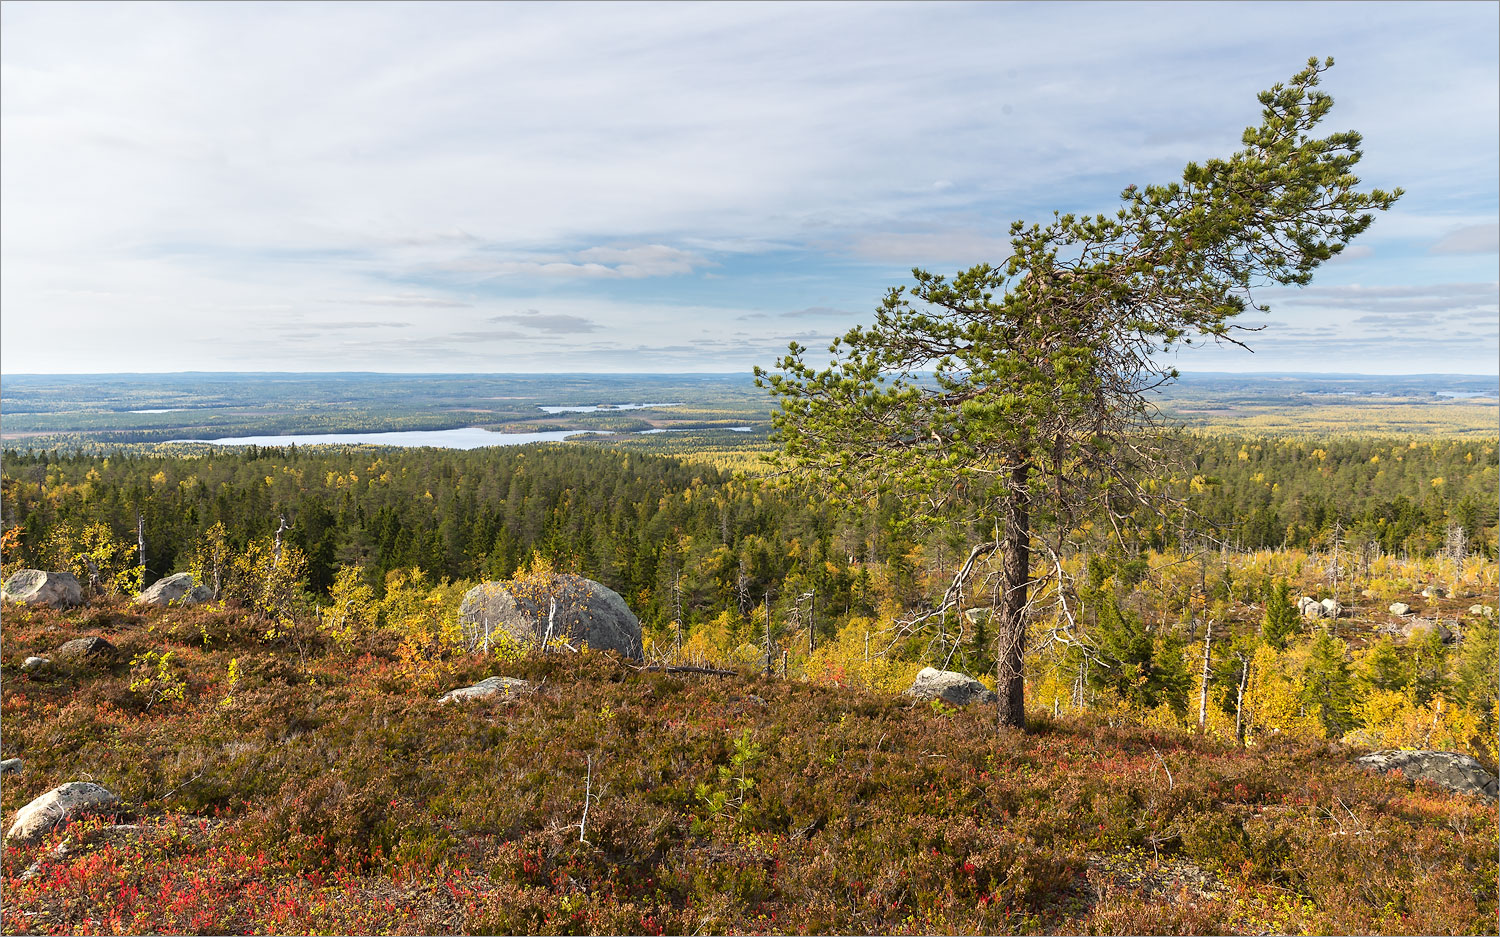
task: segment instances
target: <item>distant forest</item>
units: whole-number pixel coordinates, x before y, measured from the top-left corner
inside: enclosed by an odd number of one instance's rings
[[[815,589],[831,613],[872,614],[871,568],[883,566],[888,597],[905,606],[923,599],[916,561],[940,572],[960,547],[963,531],[911,530],[892,502],[837,508],[804,481],[758,479],[679,459],[568,444],[474,450],[252,447],[195,456],[8,452],[2,475],[7,563],[64,569],[57,554],[91,525],[102,524],[135,562],[138,518],[146,549],[146,583],[188,567],[205,530],[222,523],[230,550],[240,550],[286,523],[285,538],[307,555],[306,586],[314,595],[326,595],[340,565],[358,566],[377,591],[391,570],[419,567],[432,582],[508,578],[534,554],[619,590],[647,625],[704,620],[731,608],[743,614],[770,593],[775,601]],[[1322,442],[1231,437],[1187,437],[1181,477],[1166,481],[1186,496],[1190,510],[1167,523],[1141,520],[1139,550],[1224,545],[1235,550],[1274,548],[1322,549],[1337,537],[1345,549],[1425,556],[1437,552],[1454,524],[1463,526],[1471,551],[1496,556],[1497,445],[1492,441],[1355,438]]]

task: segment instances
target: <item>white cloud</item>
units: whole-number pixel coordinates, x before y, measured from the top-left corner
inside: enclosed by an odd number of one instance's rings
[[[1489,254],[1500,252],[1500,224],[1490,223],[1462,227],[1450,233],[1433,245],[1430,251],[1435,254]]]
[[[466,308],[473,304],[447,298],[427,296],[413,293],[403,293],[395,295],[373,296],[358,299],[357,303],[365,305],[403,307],[458,308]]]

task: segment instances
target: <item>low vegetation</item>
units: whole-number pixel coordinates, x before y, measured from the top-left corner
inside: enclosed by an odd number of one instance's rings
[[[7,606],[3,651],[5,750],[26,763],[3,787],[5,815],[61,781],[93,778],[122,797],[115,815],[73,824],[36,845],[7,848],[3,863],[6,932],[665,933],[755,932],[982,933],[1486,933],[1496,925],[1496,814],[1492,804],[1354,768],[1346,751],[1309,738],[1267,736],[1251,747],[1095,713],[1059,717],[1033,711],[1029,731],[997,730],[992,709],[914,702],[897,694],[740,672],[728,677],[644,671],[605,653],[454,653],[434,683],[411,679],[397,633],[380,626],[351,645],[300,616],[269,630],[264,614],[241,608],[156,609],[99,601],[71,613]],[[541,689],[501,701],[439,704],[437,691],[495,673],[527,678]],[[93,633],[119,646],[114,661],[74,662],[23,674],[20,661]]]

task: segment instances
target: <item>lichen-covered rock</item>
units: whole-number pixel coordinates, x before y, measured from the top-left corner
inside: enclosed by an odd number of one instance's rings
[[[521,643],[539,643],[549,638],[560,638],[575,646],[585,641],[590,648],[614,651],[636,660],[643,658],[640,621],[616,592],[597,582],[574,574],[556,574],[538,582],[485,582],[469,590],[459,611],[459,621],[474,644],[480,643],[482,634],[501,630]]]
[[[1430,585],[1422,590],[1420,594],[1423,598],[1444,598],[1448,596],[1448,592],[1444,587],[1436,585]]]
[[[998,699],[995,693],[976,680],[962,673],[927,667],[918,673],[911,687],[906,691],[907,695],[920,699],[931,699],[938,698],[955,705],[966,705],[972,702],[995,703]]]
[[[31,569],[23,569],[17,571],[7,578],[0,590],[5,599],[18,603],[44,605],[55,608],[66,608],[82,604],[82,588],[76,577],[67,572],[53,572]]]
[[[1496,610],[1493,606],[1481,604],[1476,604],[1469,607],[1468,612],[1470,615],[1486,617],[1495,617]]]
[[[179,606],[200,604],[212,599],[212,590],[206,586],[195,584],[192,573],[183,572],[159,580],[136,597],[135,603],[157,606]]]
[[[40,671],[52,662],[47,658],[36,656],[29,656],[22,662],[22,670],[26,672],[33,673]]]
[[[58,648],[55,654],[56,658],[65,661],[79,661],[87,659],[97,659],[111,662],[118,654],[118,650],[112,643],[102,637],[92,636],[68,641]]]
[[[1474,758],[1469,755],[1443,751],[1420,751],[1386,750],[1371,753],[1355,759],[1356,764],[1379,771],[1398,770],[1409,779],[1430,781],[1454,792],[1497,799],[1497,779],[1486,771]]]
[[[535,684],[520,678],[493,676],[484,679],[473,685],[453,690],[440,697],[440,702],[450,702],[498,696],[504,698],[531,692],[535,689]]]
[[[59,824],[89,813],[100,811],[116,803],[117,797],[103,786],[89,782],[70,782],[48,791],[19,810],[5,839],[16,842],[28,842],[39,838]]]
[[[1435,619],[1413,618],[1402,629],[1403,634],[1409,641],[1417,638],[1427,631],[1436,631],[1439,636],[1444,643],[1451,643],[1454,639],[1452,632],[1442,622]]]
[[[1401,602],[1397,602],[1389,605],[1389,613],[1399,616],[1404,616],[1410,614],[1412,610],[1409,604]]]
[[[19,757],[0,760],[0,775],[16,772],[19,773],[22,768],[22,760]]]
[[[1319,603],[1322,609],[1322,617],[1333,618],[1339,617],[1343,612],[1343,606],[1332,598],[1328,598]]]

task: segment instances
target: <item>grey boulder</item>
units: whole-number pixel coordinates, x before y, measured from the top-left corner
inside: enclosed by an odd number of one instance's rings
[[[52,662],[48,658],[36,656],[29,656],[22,662],[22,670],[26,672],[38,672]]]
[[[55,608],[73,607],[82,603],[82,588],[76,577],[67,572],[53,572],[31,569],[23,569],[17,571],[7,578],[0,590],[4,598],[14,602],[26,604],[44,605]]]
[[[1474,758],[1469,755],[1443,751],[1384,750],[1357,757],[1355,763],[1364,767],[1380,771],[1398,770],[1409,779],[1430,781],[1453,792],[1497,799],[1497,779],[1486,771]]]
[[[1402,628],[1403,635],[1409,640],[1413,640],[1421,636],[1424,632],[1435,631],[1444,643],[1451,643],[1454,639],[1452,632],[1441,621],[1434,619],[1414,618]]]
[[[0,760],[0,775],[2,775],[14,772],[19,773],[22,768],[22,760],[19,757]]]
[[[535,689],[535,685],[523,679],[499,676],[491,676],[473,685],[449,691],[440,698],[440,702],[451,702],[492,697],[508,698],[512,696],[528,693]]]
[[[643,658],[640,621],[616,592],[601,584],[576,574],[555,574],[540,582],[513,583],[485,582],[467,591],[458,616],[471,646],[480,647],[484,635],[502,631],[523,644],[559,638],[575,646],[584,641],[593,649],[612,650],[635,660]]]
[[[213,593],[207,586],[195,584],[192,573],[183,572],[159,580],[136,597],[135,602],[139,604],[158,606],[179,606],[200,604],[211,600]]]
[[[68,641],[58,648],[54,655],[60,660],[69,661],[78,661],[89,659],[113,660],[118,654],[117,648],[110,642],[102,637],[92,636]]]
[[[1322,617],[1337,618],[1343,613],[1343,606],[1332,598],[1328,598],[1319,603],[1323,610]]]
[[[962,673],[927,667],[918,673],[906,694],[919,699],[941,699],[953,705],[966,705],[973,702],[996,703],[999,697],[980,682]]]
[[[1389,613],[1399,616],[1405,616],[1411,612],[1411,606],[1406,603],[1401,602],[1397,602],[1389,605]]]
[[[1296,604],[1301,615],[1306,618],[1318,618],[1325,616],[1325,609],[1324,605],[1314,598],[1309,596],[1303,596],[1298,599]]]
[[[117,797],[103,786],[89,782],[69,782],[45,793],[20,809],[12,826],[6,835],[7,841],[28,842],[41,837],[54,827],[77,817],[104,809],[116,803]]]

